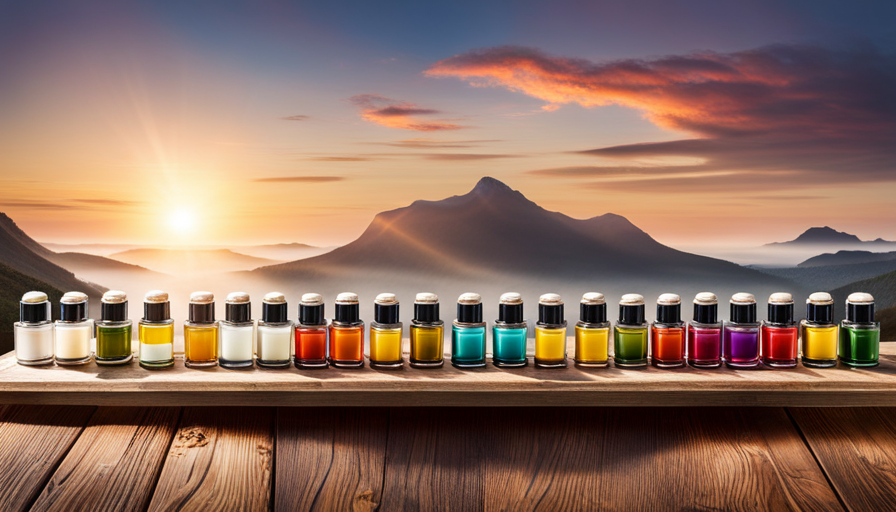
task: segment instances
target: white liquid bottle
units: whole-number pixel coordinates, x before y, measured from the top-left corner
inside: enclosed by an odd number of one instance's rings
[[[20,321],[14,324],[14,338],[16,358],[19,364],[30,366],[49,365],[54,363],[54,327],[50,315],[50,303],[46,294],[38,291],[32,291],[24,294],[20,302]]]

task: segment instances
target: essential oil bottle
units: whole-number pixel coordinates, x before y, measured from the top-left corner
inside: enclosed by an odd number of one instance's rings
[[[459,368],[471,368],[484,367],[486,363],[486,324],[483,320],[481,297],[478,293],[465,293],[459,296],[457,303],[457,317],[453,323],[452,330],[452,365]]]
[[[643,296],[639,294],[624,294],[619,303],[619,316],[614,331],[614,366],[622,368],[634,368],[647,366],[648,360],[648,325],[645,319],[645,304]]]
[[[101,304],[101,318],[96,324],[96,351],[95,360],[98,365],[118,365],[130,363],[133,359],[132,344],[132,322],[128,317],[128,300],[125,292],[111,290],[104,293]]]
[[[328,332],[327,321],[325,317],[325,304],[322,296],[317,293],[306,293],[301,298],[299,306],[299,320],[295,328],[295,350],[294,365],[300,369],[320,369],[327,368],[329,364],[327,358]]]
[[[252,367],[253,359],[255,335],[255,325],[251,315],[251,299],[249,294],[245,292],[233,292],[226,297],[225,306],[225,319],[219,323],[219,363],[221,367],[234,369]]]
[[[411,367],[425,369],[443,367],[444,341],[444,324],[440,318],[439,305],[439,299],[436,294],[424,292],[416,295],[414,306],[414,317],[410,326],[410,352],[409,363]]]
[[[846,319],[841,322],[839,348],[838,352],[841,363],[851,367],[868,367],[877,366],[879,361],[880,329],[880,324],[875,322],[874,311],[874,298],[869,293],[852,293],[846,301]]]
[[[87,318],[88,296],[81,292],[66,292],[60,300],[60,318],[56,321],[55,332],[55,357],[57,365],[82,365],[90,362],[90,343],[93,333],[93,321]]]
[[[584,294],[580,302],[580,318],[575,327],[575,365],[581,367],[604,367],[608,365],[609,338],[610,324],[607,320],[607,309],[605,297],[600,293],[593,292]]]
[[[524,319],[524,303],[520,293],[509,292],[501,295],[498,308],[498,317],[493,326],[493,364],[497,367],[523,367],[527,365],[527,325]]]
[[[564,304],[560,295],[553,293],[548,293],[541,296],[538,303],[538,321],[535,327],[535,353],[534,362],[536,367],[543,368],[567,368],[567,324],[564,313]]]
[[[834,322],[834,301],[830,294],[825,292],[817,292],[810,295],[807,301],[807,311],[806,318],[801,322],[802,360],[803,366],[814,368],[828,368],[837,366],[838,332],[838,327]]]
[[[257,331],[257,358],[256,362],[258,366],[268,368],[284,368],[291,365],[291,348],[294,337],[293,324],[288,319],[288,304],[283,294],[278,292],[267,293],[262,302],[262,319],[258,322]]]
[[[185,351],[184,362],[185,366],[191,368],[199,368],[212,367],[218,364],[217,356],[218,352],[217,344],[218,340],[218,325],[215,319],[215,305],[214,296],[211,292],[199,291],[191,294],[188,312],[188,319],[184,324],[184,347]]]
[[[331,365],[340,368],[358,368],[363,367],[364,363],[363,355],[364,351],[364,322],[360,319],[359,308],[359,300],[357,294],[348,292],[338,294],[335,304],[335,313],[333,321],[330,325],[330,346],[329,361]]]
[[[759,365],[760,347],[759,341],[760,335],[760,325],[757,321],[757,306],[755,298],[752,294],[742,292],[734,294],[730,300],[730,312],[729,321],[725,322],[723,328],[723,356],[726,366],[733,368],[753,368]]]
[[[399,302],[395,294],[389,293],[381,293],[374,300],[374,321],[370,323],[369,360],[372,368],[393,369],[401,368],[403,364],[402,351],[402,338],[403,328],[399,315]]]
[[[688,344],[687,355],[688,363],[691,367],[708,369],[721,367],[722,325],[718,318],[718,300],[716,295],[710,292],[701,292],[696,295],[693,304],[693,319],[688,325]]]
[[[664,293],[657,299],[657,311],[656,321],[651,324],[651,363],[658,368],[671,368],[684,367],[686,360],[686,327],[681,318],[681,299],[679,295],[671,293]]]
[[[761,360],[764,365],[775,368],[794,368],[797,364],[799,352],[799,328],[794,319],[794,302],[791,294],[782,292],[771,294],[768,303],[768,318],[762,323],[761,334]]]
[[[24,294],[20,301],[20,313],[19,322],[14,323],[14,339],[16,360],[19,364],[30,366],[51,365],[54,361],[54,325],[51,319],[49,298],[45,293],[37,291],[31,291]]]
[[[174,323],[170,316],[170,307],[169,296],[165,291],[153,290],[146,294],[144,300],[144,315],[138,324],[139,354],[139,365],[145,368],[154,369],[173,367],[174,363]]]

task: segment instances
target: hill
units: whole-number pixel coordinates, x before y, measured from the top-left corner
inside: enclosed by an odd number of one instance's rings
[[[867,251],[852,251],[842,250],[835,253],[825,253],[808,259],[798,264],[798,267],[814,267],[836,265],[863,264],[896,260],[896,251],[890,252],[878,253]]]
[[[135,249],[113,254],[108,258],[122,262],[173,275],[202,274],[249,270],[263,266],[278,263],[277,261],[240,254],[226,249],[197,249]]]

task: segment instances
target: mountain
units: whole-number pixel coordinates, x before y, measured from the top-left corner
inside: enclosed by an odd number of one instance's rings
[[[53,252],[58,253],[78,253],[101,256],[107,256],[117,252],[121,252],[133,249],[142,248],[142,246],[127,244],[66,244],[47,242],[42,242],[41,245]]]
[[[277,261],[240,254],[226,249],[134,249],[109,255],[111,259],[172,275],[203,274],[249,270],[263,266],[278,263]]]
[[[121,262],[110,258],[89,254],[68,252],[66,253],[54,253],[48,256],[49,260],[71,271],[79,278],[93,282],[102,282],[114,287],[116,283],[130,281],[136,279],[149,280],[168,276],[139,266]]]
[[[896,251],[881,253],[876,253],[868,251],[847,251],[843,250],[835,253],[825,253],[808,259],[798,264],[798,267],[817,267],[835,265],[840,265],[863,264],[890,261],[896,261]]]
[[[877,310],[882,310],[896,306],[896,271],[871,278],[855,282],[830,291],[837,304],[842,305],[850,293],[859,292],[866,292],[872,294],[875,299],[875,306]]]
[[[772,245],[795,244],[800,245],[811,244],[815,245],[836,244],[858,244],[863,242],[857,236],[843,232],[837,231],[832,228],[827,226],[823,227],[814,227],[810,228],[804,232],[795,239],[787,242],[776,242],[766,245]]]
[[[285,243],[281,244],[276,244],[249,246],[236,246],[231,248],[233,251],[241,254],[283,262],[292,261],[316,256],[331,251],[334,247],[320,247],[299,243]]]

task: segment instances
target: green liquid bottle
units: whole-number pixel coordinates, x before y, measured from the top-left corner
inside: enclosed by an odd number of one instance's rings
[[[619,304],[619,317],[614,330],[614,363],[616,367],[627,368],[646,367],[648,360],[648,326],[645,320],[645,306],[643,296],[636,294],[625,294]]]
[[[874,298],[868,293],[853,293],[848,298],[846,304],[846,318],[841,324],[838,353],[841,363],[847,366],[856,367],[870,367],[879,365],[880,324],[874,321]]]
[[[133,359],[132,342],[132,322],[128,319],[127,300],[126,293],[119,291],[109,291],[104,294],[101,305],[101,320],[96,323],[96,362],[100,365],[117,365],[129,363]]]

